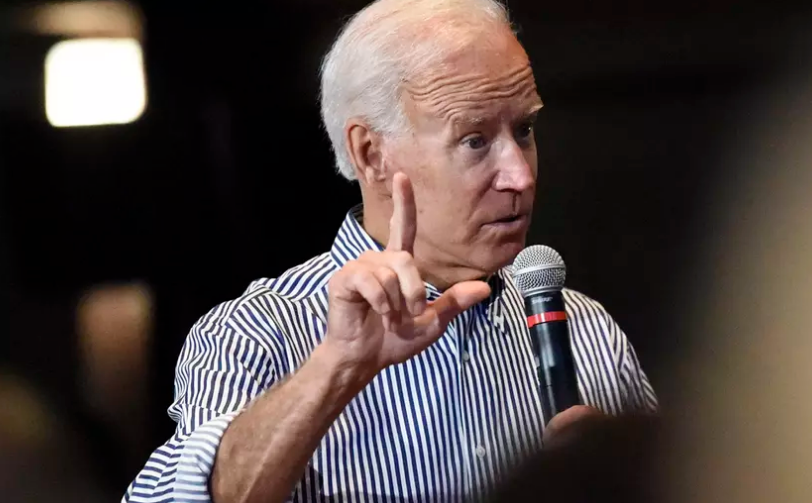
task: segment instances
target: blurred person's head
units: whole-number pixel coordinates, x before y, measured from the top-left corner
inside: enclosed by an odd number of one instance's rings
[[[809,390],[812,383],[812,98],[812,76],[797,74],[771,77],[777,85],[747,102],[746,123],[738,124],[720,164],[718,178],[708,177],[709,201],[701,264],[680,290],[692,293],[684,298],[685,330],[682,351],[673,363],[674,401],[664,406],[661,429],[653,436],[627,422],[596,424],[581,432],[564,448],[542,453],[509,481],[497,501],[655,501],[659,503],[805,503],[812,499],[812,403]],[[812,60],[799,58],[792,60],[796,70]],[[639,450],[641,439],[652,448]]]
[[[662,432],[657,415],[631,415],[619,417],[595,415],[573,424],[553,446],[545,445],[545,449],[524,462],[519,468],[511,472],[489,499],[490,503],[560,501],[570,503],[614,502],[633,503],[648,503],[662,501],[662,487],[659,483],[661,474],[658,469],[661,456],[659,439]]]
[[[712,234],[707,238],[706,269],[698,271],[690,288],[699,298],[694,322],[685,338],[698,334],[692,350],[683,358],[675,378],[680,381],[682,403],[672,409],[674,430],[671,492],[675,501],[698,503],[735,502],[742,503],[769,502],[798,503],[812,500],[812,404],[810,390],[812,383],[812,140],[812,78],[786,79],[760,99],[748,102],[749,125],[746,133],[740,133],[726,155],[725,166],[711,196],[717,213],[712,220]]]
[[[386,242],[392,206],[392,176],[399,171],[407,174],[413,185],[418,214],[415,256],[429,281],[439,286],[489,274],[510,262],[524,246],[534,200],[537,162],[533,123],[541,104],[527,55],[514,34],[504,6],[492,0],[378,0],[357,14],[344,28],[323,62],[321,95],[322,117],[333,146],[339,172],[348,179],[359,181],[364,203],[364,227],[377,239]]]

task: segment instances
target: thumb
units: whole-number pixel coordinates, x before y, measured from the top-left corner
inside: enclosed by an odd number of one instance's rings
[[[422,315],[415,319],[415,325],[424,329],[427,334],[441,334],[454,317],[488,297],[491,291],[489,285],[482,281],[466,281],[454,285],[447,290],[437,300],[430,304]]]

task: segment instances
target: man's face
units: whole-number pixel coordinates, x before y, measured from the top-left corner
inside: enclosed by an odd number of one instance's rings
[[[536,113],[542,107],[526,53],[512,34],[506,31],[478,41],[446,59],[437,69],[426,73],[417,81],[406,82],[404,97],[406,113],[412,125],[412,133],[396,140],[388,156],[395,169],[404,171],[412,180],[418,213],[415,253],[422,261],[475,274],[489,274],[509,263],[524,246],[534,200],[537,171],[537,158],[533,127]]]

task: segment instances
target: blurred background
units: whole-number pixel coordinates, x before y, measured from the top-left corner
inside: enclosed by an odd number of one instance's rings
[[[318,65],[343,20],[367,3],[353,0],[317,0],[211,3],[174,0],[46,2],[4,0],[0,8],[0,278],[9,318],[0,340],[0,491],[6,501],[117,501],[150,452],[172,434],[174,425],[164,412],[173,399],[174,364],[189,327],[216,303],[238,296],[252,279],[274,275],[328,249],[347,210],[361,200],[357,188],[334,173],[331,151],[318,114]],[[530,241],[559,249],[568,264],[568,285],[600,300],[626,331],[667,410],[684,395],[693,348],[706,337],[697,313],[724,258],[750,243],[747,231],[731,237],[718,226],[746,226],[764,193],[740,191],[758,177],[782,166],[806,168],[794,160],[754,163],[787,146],[784,133],[806,117],[811,104],[808,7],[770,2],[686,1],[544,2],[512,0],[508,3],[534,66],[544,108],[538,129],[540,184]],[[746,286],[723,283],[737,292]]]

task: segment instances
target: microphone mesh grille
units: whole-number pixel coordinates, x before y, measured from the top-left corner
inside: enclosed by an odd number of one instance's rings
[[[521,293],[525,296],[539,289],[559,289],[563,288],[566,276],[566,266],[560,254],[550,247],[543,245],[534,245],[526,248],[518,254],[514,261],[512,268],[515,282]]]

